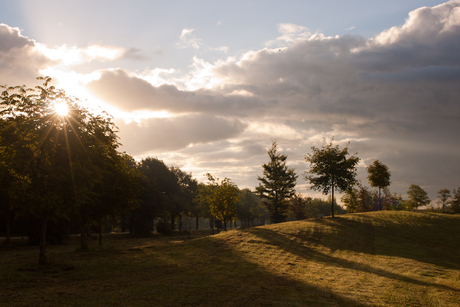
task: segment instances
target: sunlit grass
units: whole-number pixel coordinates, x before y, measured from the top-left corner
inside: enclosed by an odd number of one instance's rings
[[[188,239],[187,236],[159,237],[144,239],[129,239],[124,235],[106,236],[103,248],[98,248],[96,239],[91,243],[89,252],[79,251],[77,238],[65,245],[48,247],[52,264],[44,268],[37,267],[38,250],[33,247],[20,247],[0,250],[0,306],[7,306],[202,306],[457,306],[460,299],[460,236],[458,230],[460,216],[405,212],[374,212],[286,223],[242,230],[232,230],[212,236]],[[199,237],[210,232],[203,230],[193,234]]]

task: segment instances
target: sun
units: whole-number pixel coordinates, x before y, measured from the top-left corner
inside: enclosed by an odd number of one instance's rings
[[[67,103],[61,102],[57,103],[56,103],[54,107],[57,114],[61,116],[67,116],[68,114],[68,108],[66,104]]]

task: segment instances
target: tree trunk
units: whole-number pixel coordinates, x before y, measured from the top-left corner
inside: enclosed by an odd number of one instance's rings
[[[331,207],[331,210],[332,218],[334,218],[334,183],[332,183],[332,194],[331,205],[332,203]]]
[[[39,264],[41,265],[45,265],[49,262],[47,262],[46,251],[46,238],[47,222],[47,218],[42,218],[41,221],[40,236],[39,249],[40,247],[39,258]]]
[[[214,221],[212,216],[210,219],[210,221],[211,233],[214,234]]]
[[[86,236],[86,228],[84,224],[81,224],[80,226],[81,244],[81,249],[85,251],[88,250],[88,246]]]
[[[379,186],[379,211],[383,210],[382,209],[381,202],[381,189]]]
[[[196,230],[200,229],[199,228],[199,214],[197,213],[195,217],[196,217]]]
[[[102,219],[100,219],[99,224],[99,245],[101,248],[102,244]]]
[[[172,230],[175,230],[175,217],[171,212],[171,224]]]
[[[227,222],[225,221],[223,221],[224,231],[227,231]]]
[[[5,245],[9,247],[11,244],[11,234],[10,217],[10,213],[9,208],[7,208],[6,213],[6,238]]]
[[[121,232],[125,232],[126,231],[125,222],[125,217],[126,219],[125,215],[122,215],[121,218]]]

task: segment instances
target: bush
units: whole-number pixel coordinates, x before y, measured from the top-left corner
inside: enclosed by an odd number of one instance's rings
[[[160,234],[165,235],[170,235],[172,232],[172,226],[170,223],[163,220],[159,220],[156,225],[157,232]]]

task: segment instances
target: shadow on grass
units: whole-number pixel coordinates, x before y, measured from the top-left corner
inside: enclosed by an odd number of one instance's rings
[[[82,259],[80,253],[66,253],[61,255],[66,263],[75,265],[75,270],[46,275],[42,272],[36,272],[9,270],[6,279],[0,276],[0,285],[3,291],[0,295],[0,305],[11,306],[63,306],[194,306],[352,306],[365,307],[373,304],[346,298],[323,288],[300,282],[289,277],[268,272],[264,267],[248,261],[240,254],[229,249],[223,239],[212,237],[174,244],[164,245],[123,246],[123,250],[114,250],[114,254],[92,253],[91,259]]]
[[[451,291],[460,291],[458,289],[443,285],[422,281],[373,267],[369,265],[331,256],[317,251],[304,245],[309,241],[304,238],[300,243],[287,239],[286,236],[275,231],[265,228],[252,228],[250,233],[262,239],[267,241],[267,243],[278,247],[289,253],[293,254],[308,261],[313,261],[326,264],[330,266],[335,266],[377,275],[383,277],[415,285],[437,288],[437,289]],[[330,223],[327,221],[322,221],[319,223]],[[372,247],[368,247],[367,250],[372,250]],[[360,249],[359,252],[363,252]]]
[[[325,238],[321,240],[321,244],[333,250],[348,250],[362,253],[401,257],[440,266],[449,269],[460,270],[460,233],[458,229],[460,218],[447,215],[409,212],[405,214],[388,212],[375,212],[371,214],[355,214],[342,217],[315,220],[319,225],[331,227],[333,231]]]

